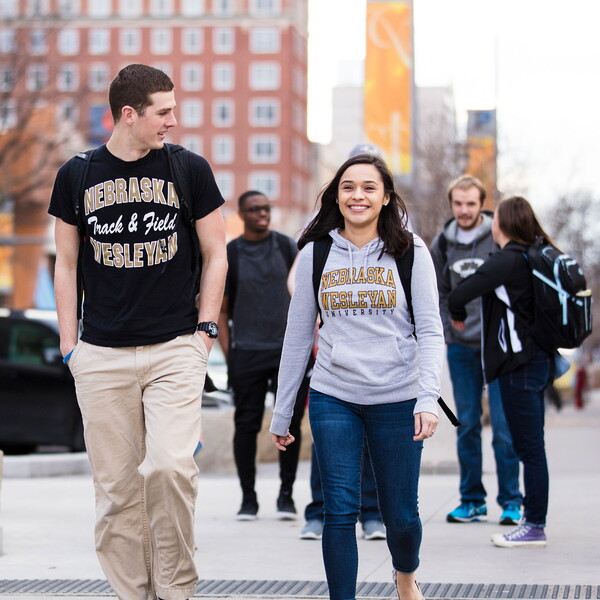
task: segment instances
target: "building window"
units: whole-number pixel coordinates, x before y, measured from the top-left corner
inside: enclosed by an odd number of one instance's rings
[[[295,94],[299,96],[304,98],[306,94],[307,75],[306,70],[303,70],[297,67],[294,67],[292,73],[292,88]]]
[[[249,122],[252,127],[274,127],[280,125],[280,103],[278,99],[257,98],[250,101],[249,106]]]
[[[161,55],[170,54],[172,50],[172,30],[165,28],[151,30],[151,52],[154,54]]]
[[[36,18],[47,16],[49,13],[48,0],[28,0],[27,3],[26,16]]]
[[[172,0],[152,0],[151,4],[150,11],[151,16],[156,17],[167,17],[172,16],[173,12],[173,7]]]
[[[194,135],[185,135],[181,137],[181,143],[184,147],[193,152],[201,156],[203,152],[203,140],[202,136]]]
[[[90,17],[103,18],[110,16],[111,12],[111,3],[106,0],[88,0],[88,9]]]
[[[57,42],[59,53],[63,55],[75,55],[79,53],[79,30],[71,29],[63,29],[58,32],[58,42]]]
[[[235,48],[234,28],[215,28],[213,31],[213,52],[216,54],[230,54],[234,52]]]
[[[219,164],[229,164],[234,162],[234,151],[235,145],[233,136],[227,135],[216,135],[212,141],[212,162]]]
[[[109,67],[105,64],[96,63],[91,65],[88,76],[88,86],[91,91],[106,91],[109,84]]]
[[[173,77],[173,69],[171,63],[165,62],[155,62],[152,66],[157,69],[158,69],[162,71],[172,79]]]
[[[218,170],[214,172],[215,180],[220,191],[222,195],[225,200],[229,200],[233,199],[234,191],[235,187],[234,186],[235,179],[233,173],[229,171],[222,171]]]
[[[194,99],[186,99],[181,104],[181,125],[185,127],[197,127],[203,125],[203,105],[202,101]]]
[[[204,0],[181,0],[181,11],[183,16],[200,16],[204,14],[205,10],[204,4]]]
[[[227,99],[222,99],[213,101],[212,122],[215,127],[231,127],[234,123],[234,104],[233,100]]]
[[[79,0],[59,0],[58,5],[58,10],[60,18],[73,18],[78,16],[80,12],[80,4]]]
[[[302,133],[306,131],[306,113],[298,102],[292,102],[292,125],[296,131]]]
[[[17,123],[17,115],[16,102],[13,100],[9,100],[4,102],[0,102],[0,132],[9,129],[16,127]]]
[[[26,86],[28,91],[33,92],[40,92],[48,83],[48,66],[44,64],[35,63],[28,66],[27,71],[27,82]]]
[[[140,17],[142,14],[142,4],[141,0],[120,0],[119,5],[119,12],[120,16],[130,18]]]
[[[56,108],[56,117],[59,124],[67,123],[76,124],[78,120],[79,114],[77,104],[75,101],[68,100],[70,101],[64,101],[59,103]]]
[[[281,10],[281,4],[280,0],[250,0],[249,5],[249,11],[251,16],[275,16],[280,14]]]
[[[15,42],[15,31],[11,29],[0,29],[0,53],[5,54],[11,53],[15,51],[16,47]]]
[[[252,163],[261,164],[269,164],[278,162],[280,157],[279,138],[277,135],[251,135],[249,141],[249,158]]]
[[[280,88],[280,65],[276,62],[255,62],[250,65],[250,88],[254,90],[276,90]]]
[[[215,63],[213,66],[212,84],[213,90],[220,91],[232,91],[235,86],[235,68],[233,64],[229,63]]]
[[[73,92],[77,90],[79,86],[78,67],[74,64],[64,64],[59,67],[57,77],[57,89],[61,92]]]
[[[0,0],[0,19],[10,19],[18,17],[18,9],[19,5],[18,0]]]
[[[213,0],[213,14],[217,16],[230,16],[234,15],[235,11],[235,7],[234,0]]]
[[[15,76],[13,68],[6,66],[2,66],[4,67],[0,67],[0,92],[9,92],[13,90],[15,81]]]
[[[250,52],[257,54],[262,54],[279,53],[281,48],[280,35],[280,30],[275,28],[255,28],[250,31]]]
[[[120,32],[120,43],[121,53],[127,55],[135,55],[140,53],[141,49],[141,33],[139,29],[122,29]]]
[[[88,41],[89,47],[89,53],[92,55],[107,55],[110,51],[110,30],[106,29],[90,29]]]
[[[184,63],[181,68],[181,86],[184,91],[197,91],[203,89],[203,65],[200,63]]]
[[[47,31],[39,29],[33,29],[29,31],[30,43],[30,54],[36,56],[43,55],[47,53]]]
[[[279,173],[272,171],[254,171],[250,173],[248,180],[248,189],[258,190],[272,200],[278,200],[280,193],[280,184]]]
[[[182,29],[182,52],[185,54],[191,54],[193,55],[202,53],[204,46],[204,37],[202,29]]]

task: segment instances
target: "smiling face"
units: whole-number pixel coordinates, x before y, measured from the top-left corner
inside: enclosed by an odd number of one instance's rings
[[[345,229],[372,230],[375,238],[377,234],[377,223],[383,206],[389,202],[389,195],[385,193],[383,181],[379,170],[372,164],[357,163],[347,168],[340,180],[337,197],[340,211],[344,219]]]
[[[171,128],[178,124],[175,118],[174,111],[176,105],[174,91],[167,92],[155,92],[149,96],[151,104],[144,109],[141,116],[135,110],[131,109],[130,116],[132,120],[132,134],[139,148],[148,150],[153,149],[161,149],[164,144],[166,135]]]

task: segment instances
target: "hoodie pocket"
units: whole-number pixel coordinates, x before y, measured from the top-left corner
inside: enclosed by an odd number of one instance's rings
[[[372,385],[379,386],[387,384],[393,379],[398,377],[400,369],[407,366],[407,362],[400,353],[395,335],[389,337],[352,341],[341,341],[334,343],[331,356],[332,371],[341,379],[349,383],[365,386]]]

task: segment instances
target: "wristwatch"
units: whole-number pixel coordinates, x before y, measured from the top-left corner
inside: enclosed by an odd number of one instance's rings
[[[198,323],[197,327],[197,331],[203,331],[211,338],[218,338],[219,328],[216,322],[211,321],[209,322],[202,322]]]

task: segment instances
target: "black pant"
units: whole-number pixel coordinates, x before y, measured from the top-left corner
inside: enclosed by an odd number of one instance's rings
[[[257,436],[261,429],[267,390],[276,391],[277,377],[282,350],[247,350],[236,348],[230,350],[228,358],[228,366],[229,382],[233,390],[235,406],[234,423],[235,427],[233,443],[234,457],[244,498],[249,499],[256,498],[255,489]],[[279,452],[281,491],[291,494],[296,475],[301,443],[301,422],[306,408],[309,378],[305,376],[298,393],[289,430],[296,440],[285,452]]]

